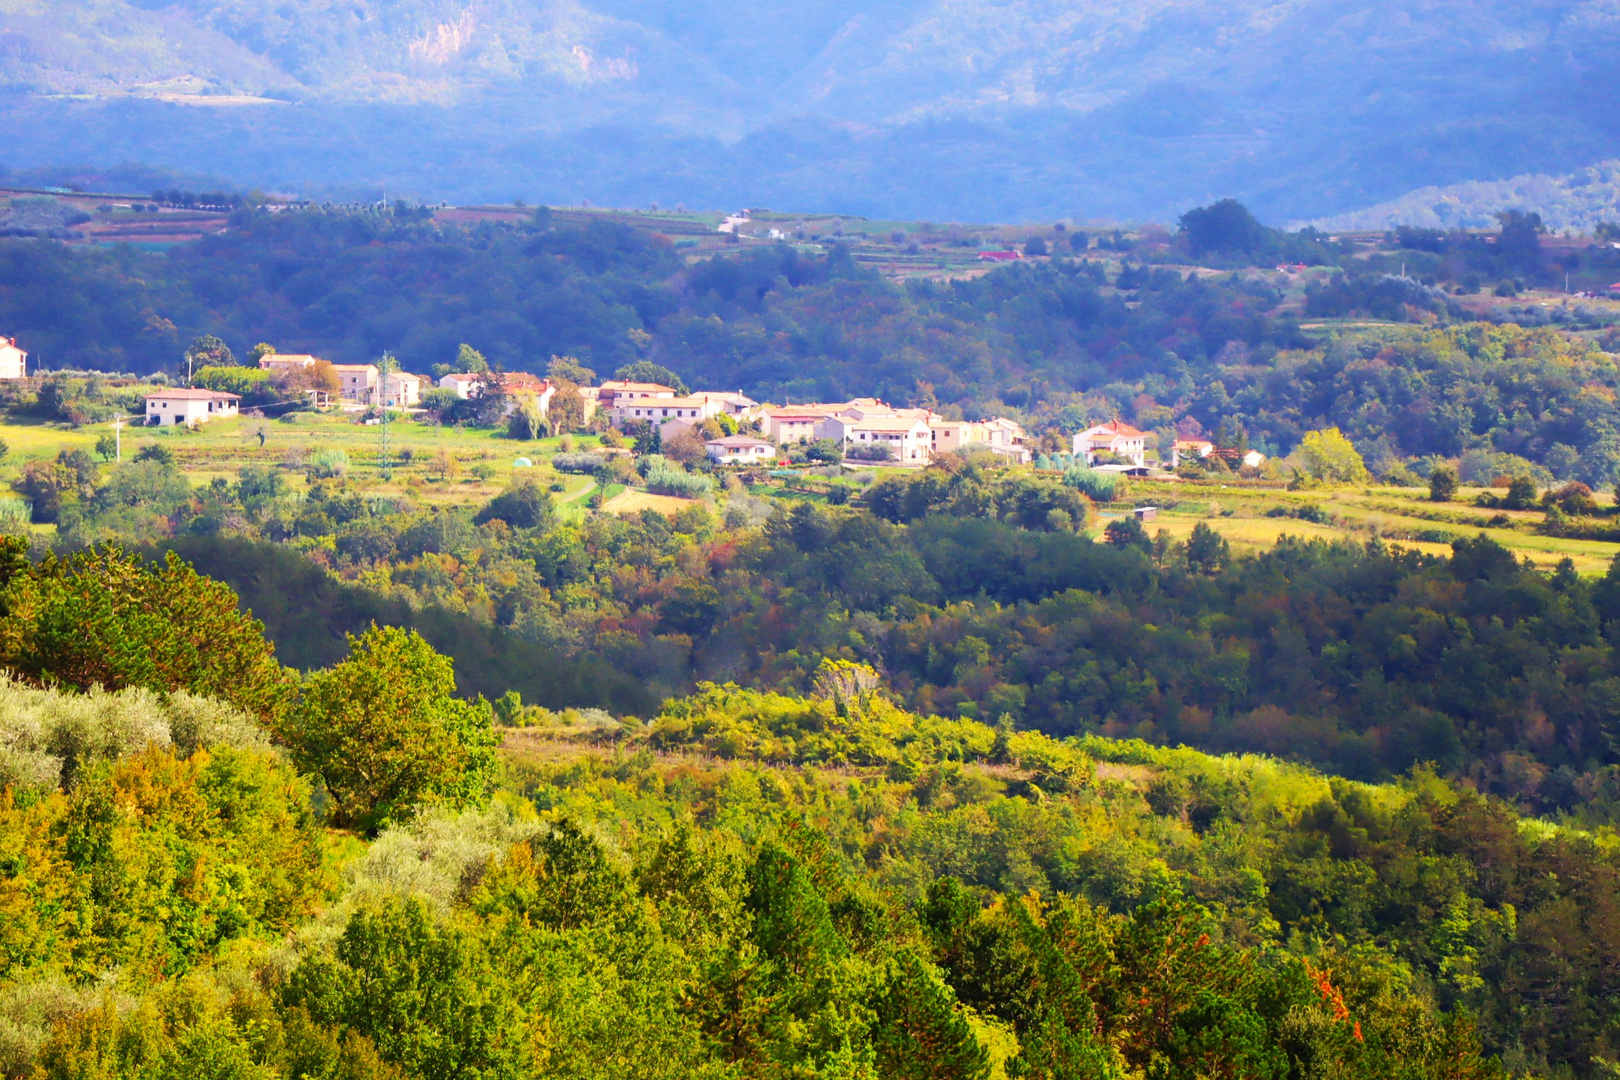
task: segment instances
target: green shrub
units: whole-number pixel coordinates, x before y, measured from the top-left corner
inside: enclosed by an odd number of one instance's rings
[[[606,460],[603,456],[586,453],[558,453],[551,458],[552,467],[559,472],[577,474],[594,474],[606,466]]]
[[[31,521],[32,510],[28,500],[6,497],[0,499],[0,532],[10,533],[24,530]]]
[[[349,469],[349,460],[346,451],[339,449],[318,449],[310,453],[306,459],[306,467],[311,477],[321,479],[343,477]]]
[[[1099,472],[1087,467],[1080,466],[1067,469],[1063,474],[1063,483],[1078,489],[1097,502],[1112,502],[1122,494],[1122,485],[1117,475]]]
[[[647,490],[652,493],[694,499],[706,497],[712,493],[714,486],[711,478],[685,472],[677,467],[665,464],[646,473]]]

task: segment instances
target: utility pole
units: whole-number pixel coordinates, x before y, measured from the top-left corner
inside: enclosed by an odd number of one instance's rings
[[[123,425],[123,417],[121,414],[115,417],[114,425],[115,427],[115,463],[121,463],[121,429]]]
[[[384,480],[391,480],[392,476],[390,453],[391,408],[388,396],[388,376],[398,368],[393,353],[384,352],[378,364],[379,372],[379,395],[382,405],[381,430],[381,472]]]

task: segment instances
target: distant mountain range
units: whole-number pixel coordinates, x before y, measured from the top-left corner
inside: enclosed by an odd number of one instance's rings
[[[780,205],[878,216],[936,218],[1171,217],[1192,204],[1235,193],[1272,220],[1316,218],[1382,202],[1424,186],[1568,171],[1620,154],[1620,9],[1610,0],[1108,0],[1085,5],[1039,0],[250,0],[0,0],[0,123],[12,167],[127,161],[301,189],[378,187],[426,198]]]

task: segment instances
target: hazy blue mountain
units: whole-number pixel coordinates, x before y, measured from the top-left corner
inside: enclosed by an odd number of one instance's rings
[[[1610,0],[1510,3],[1503,0],[1107,0],[1086,5],[1037,0],[379,0],[1,0],[0,118],[17,166],[132,161],[283,186],[374,185],[434,198],[774,205],[909,217],[1166,216],[1203,199],[1237,193],[1273,219],[1318,217],[1368,206],[1425,186],[1572,170],[1620,153],[1620,114],[1611,104],[1620,76],[1620,12]]]

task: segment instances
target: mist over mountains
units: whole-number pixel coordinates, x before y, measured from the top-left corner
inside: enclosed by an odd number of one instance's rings
[[[1115,0],[1082,6],[1039,0],[853,0],[678,3],[626,0],[0,0],[0,117],[15,167],[131,161],[296,190],[386,187],[422,198],[711,206],[764,205],[916,219],[1166,218],[1195,203],[1234,193],[1271,219],[1317,218],[1389,201],[1423,186],[1571,171],[1620,154],[1620,116],[1611,105],[1620,70],[1620,8],[1605,0],[1527,3],[1396,0]]]

